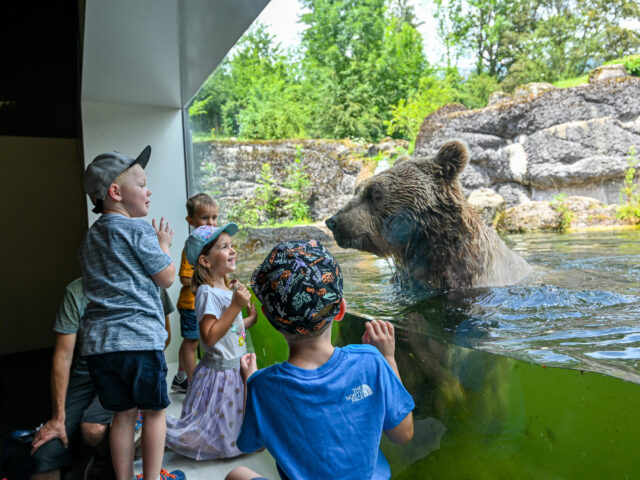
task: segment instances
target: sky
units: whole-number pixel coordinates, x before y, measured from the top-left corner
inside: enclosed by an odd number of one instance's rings
[[[268,31],[276,37],[276,41],[281,43],[284,48],[297,45],[300,40],[300,36],[304,28],[297,22],[304,9],[297,0],[271,0],[257,19],[268,26]],[[444,51],[437,34],[436,22],[432,14],[433,2],[425,0],[413,0],[411,3],[418,18],[423,23],[418,29],[422,34],[427,58],[430,63],[439,63]]]

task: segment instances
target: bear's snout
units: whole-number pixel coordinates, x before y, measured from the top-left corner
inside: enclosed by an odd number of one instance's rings
[[[326,226],[333,232],[335,231],[336,223],[335,216],[333,216],[331,217],[325,221]]]

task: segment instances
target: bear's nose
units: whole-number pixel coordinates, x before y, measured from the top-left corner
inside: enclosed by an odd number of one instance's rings
[[[326,226],[333,232],[336,226],[336,222],[333,216],[325,221]]]

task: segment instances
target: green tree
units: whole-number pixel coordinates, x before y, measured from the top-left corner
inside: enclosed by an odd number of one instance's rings
[[[302,94],[299,73],[294,64],[289,62],[281,47],[267,31],[265,26],[258,23],[243,36],[230,55],[215,71],[192,102],[188,112],[193,123],[202,133],[213,128],[222,135],[264,139],[273,138],[304,137],[308,111]]]
[[[448,51],[463,52],[476,58],[475,74],[485,73],[505,82],[504,85],[508,90],[519,84],[531,81],[553,81],[580,75],[605,61],[636,52],[640,46],[640,33],[626,26],[623,21],[640,19],[640,4],[632,0],[451,0],[436,0],[439,29]]]
[[[504,38],[513,27],[512,21],[520,5],[520,1],[502,0],[435,0],[436,6],[436,14],[439,18],[440,32],[446,35],[444,41],[449,50],[455,47],[460,54],[472,55],[475,59],[475,71],[477,75],[484,73],[497,77],[506,73],[505,56],[508,56],[508,50],[505,46]]]
[[[419,89],[406,100],[402,99],[398,103],[391,111],[391,119],[386,122],[388,135],[393,135],[400,136],[411,141],[415,140],[422,122],[427,115],[444,105],[450,103],[454,100],[456,93],[446,80],[441,80],[434,76],[421,78]]]
[[[414,92],[427,65],[423,50],[422,39],[411,23],[415,18],[404,2],[394,2],[402,8],[388,10],[387,0],[301,0],[308,12],[300,19],[307,27],[303,35],[305,91],[309,94],[312,106],[310,131],[313,136],[338,138],[349,137],[376,139],[385,134],[384,121],[389,119],[391,107]]]

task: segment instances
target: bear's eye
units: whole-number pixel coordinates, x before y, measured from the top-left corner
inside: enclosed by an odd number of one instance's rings
[[[370,192],[370,196],[372,204],[376,207],[379,207],[382,203],[384,199],[384,194],[381,189],[377,188],[372,188]]]

